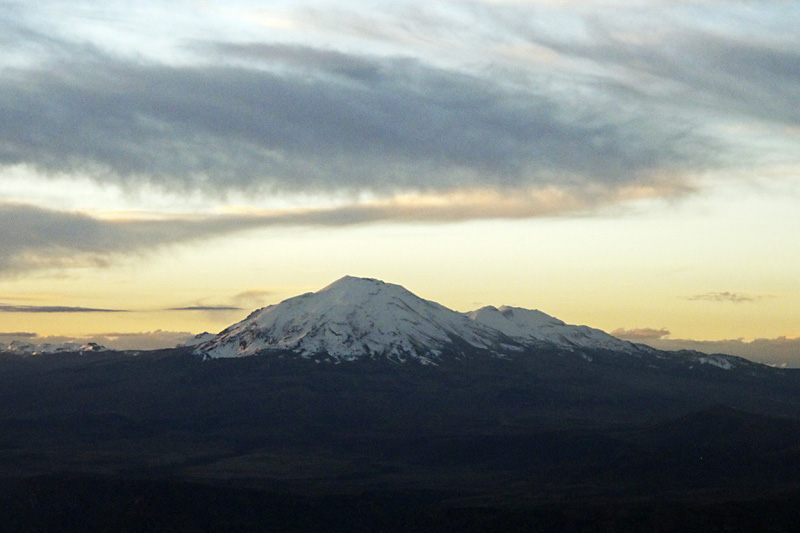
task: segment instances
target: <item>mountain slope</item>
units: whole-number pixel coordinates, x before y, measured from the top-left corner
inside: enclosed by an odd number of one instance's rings
[[[298,296],[254,312],[243,321],[226,329],[210,341],[199,345],[195,351],[211,358],[248,356],[267,350],[290,350],[306,357],[318,356],[338,360],[351,360],[366,356],[383,356],[398,362],[414,359],[424,364],[434,363],[444,351],[457,346],[466,346],[480,350],[515,348],[514,343],[497,331],[483,326],[463,315],[434,302],[422,299],[400,286],[376,280],[346,276],[319,291]]]

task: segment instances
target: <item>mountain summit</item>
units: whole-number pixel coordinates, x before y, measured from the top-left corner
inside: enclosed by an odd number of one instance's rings
[[[437,303],[422,299],[401,286],[372,279],[346,276],[316,292],[304,294],[256,311],[243,321],[224,330],[212,340],[197,347],[196,352],[210,358],[246,356],[270,350],[289,350],[305,357],[316,357],[343,360],[382,356],[398,362],[412,359],[424,364],[434,363],[445,351],[461,351],[465,348],[481,350],[505,350],[516,344],[500,332],[477,323],[465,315],[449,309]]]

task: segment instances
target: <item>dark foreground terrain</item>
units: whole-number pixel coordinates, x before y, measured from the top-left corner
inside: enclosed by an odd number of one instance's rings
[[[795,531],[800,518],[800,377],[796,372],[763,368],[741,372],[714,368],[656,367],[597,356],[592,359],[556,353],[528,354],[513,361],[479,359],[437,368],[366,361],[330,365],[265,357],[204,362],[180,350],[139,354],[95,353],[28,357],[0,355],[0,512],[4,529],[12,531],[422,530],[635,531]]]

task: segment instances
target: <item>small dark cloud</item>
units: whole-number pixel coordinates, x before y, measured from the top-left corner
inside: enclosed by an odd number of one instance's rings
[[[684,299],[691,301],[727,302],[736,303],[743,303],[752,302],[765,297],[763,296],[753,296],[739,293],[724,291],[726,292],[712,292],[685,297]]]
[[[670,331],[664,328],[657,329],[651,328],[639,328],[629,329],[619,328],[611,332],[611,335],[620,338],[633,341],[640,341],[648,339],[660,339],[670,335]]]
[[[265,300],[274,293],[273,291],[262,289],[251,289],[238,293],[227,299],[233,302],[229,305],[205,305],[201,304],[195,305],[175,307],[168,309],[170,311],[204,311],[215,312],[238,311],[251,309],[263,306]]]
[[[15,313],[112,313],[127,312],[126,310],[104,309],[78,307],[62,306],[38,306],[0,305],[0,312]]]
[[[166,309],[169,311],[225,311],[242,310],[238,307],[228,306],[190,306],[186,307],[179,307]]]

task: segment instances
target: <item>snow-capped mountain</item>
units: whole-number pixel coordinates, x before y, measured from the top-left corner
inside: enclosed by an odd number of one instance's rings
[[[483,350],[505,350],[519,348],[502,333],[471,320],[468,316],[449,309],[437,303],[422,299],[400,286],[372,279],[346,276],[317,292],[304,294],[256,311],[243,321],[224,330],[211,341],[198,345],[195,352],[211,358],[247,356],[267,350],[291,350],[305,357],[319,356],[336,360],[352,360],[366,356],[383,356],[398,362],[413,359],[425,364],[431,364],[446,350],[459,346]]]
[[[466,314],[474,321],[497,330],[517,341],[524,344],[534,341],[543,341],[568,349],[580,349],[585,348],[610,350],[627,353],[640,352],[647,348],[617,338],[601,330],[585,326],[569,325],[558,319],[537,310],[531,310],[517,307],[503,306],[499,308],[488,306]]]
[[[602,331],[584,326],[572,326],[539,311],[508,307],[486,307],[470,313],[459,313],[434,302],[422,299],[401,286],[371,279],[346,276],[317,292],[304,294],[256,311],[244,320],[228,328],[210,340],[196,345],[195,352],[209,358],[248,356],[271,350],[289,350],[307,358],[343,360],[383,356],[395,361],[416,360],[424,364],[435,363],[445,351],[457,353],[465,348],[481,350],[497,357],[507,357],[531,347],[546,345],[568,350],[585,349],[600,349],[628,353],[648,351],[648,348],[618,339]]]

